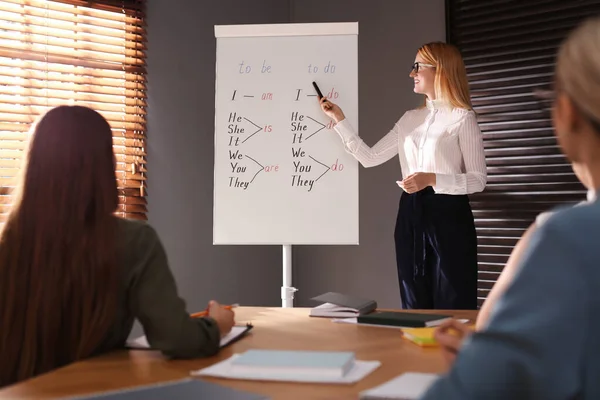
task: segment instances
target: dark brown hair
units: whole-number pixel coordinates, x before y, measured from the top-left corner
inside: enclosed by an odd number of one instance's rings
[[[0,386],[23,380],[93,354],[104,339],[114,320],[117,298],[117,276],[115,230],[116,219],[113,215],[118,203],[111,127],[100,114],[88,108],[77,106],[61,106],[51,110],[40,119],[33,132],[16,197],[0,237]]]

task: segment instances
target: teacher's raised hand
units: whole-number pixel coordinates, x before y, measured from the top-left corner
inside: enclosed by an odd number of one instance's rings
[[[332,119],[337,123],[345,119],[345,116],[340,107],[334,103],[330,102],[326,97],[321,97],[320,102],[321,108],[326,115]]]

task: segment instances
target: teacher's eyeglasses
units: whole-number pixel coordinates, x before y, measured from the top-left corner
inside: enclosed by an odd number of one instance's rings
[[[411,72],[413,72],[418,73],[421,68],[426,67],[435,67],[434,65],[420,62],[415,62],[412,66]]]

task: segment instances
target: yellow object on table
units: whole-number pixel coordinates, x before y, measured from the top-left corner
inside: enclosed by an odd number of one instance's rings
[[[426,327],[424,328],[402,328],[403,336],[406,339],[420,346],[425,347],[435,347],[439,345],[433,336],[435,331],[436,327]]]

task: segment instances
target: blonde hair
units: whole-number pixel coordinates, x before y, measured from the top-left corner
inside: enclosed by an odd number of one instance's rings
[[[585,115],[592,118],[596,124],[600,123],[600,17],[594,17],[585,21],[571,32],[560,48],[557,59],[556,76],[557,89],[564,91]]]
[[[436,98],[449,102],[452,106],[457,108],[472,109],[466,69],[460,52],[455,46],[441,42],[432,42],[424,45],[418,50],[418,54],[423,58],[425,62],[432,64],[436,67],[434,86]]]

